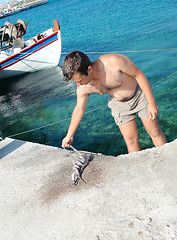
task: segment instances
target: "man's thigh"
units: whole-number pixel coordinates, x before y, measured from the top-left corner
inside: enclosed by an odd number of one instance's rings
[[[151,135],[158,135],[160,131],[160,129],[159,125],[158,120],[157,118],[153,119],[152,119],[148,116],[146,117],[141,117],[141,120],[147,132]]]
[[[134,139],[138,139],[138,133],[136,123],[136,118],[133,118],[133,119],[123,124],[119,125],[119,128],[125,140],[126,141]]]

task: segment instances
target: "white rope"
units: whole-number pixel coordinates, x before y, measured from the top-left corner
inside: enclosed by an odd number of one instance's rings
[[[171,76],[175,74],[176,72],[177,74],[177,71],[176,71],[172,73],[166,77],[158,81],[151,86],[154,86],[167,79]]]
[[[164,51],[173,50],[177,50],[177,48],[166,48],[164,49],[150,49],[134,50],[125,50],[121,51],[123,50],[118,51],[120,50],[116,51],[94,51],[92,52],[93,51],[83,52],[86,54],[103,54],[118,53],[134,53],[145,52],[149,52]],[[22,55],[30,55],[32,54],[27,52],[27,53],[20,52],[17,54]],[[61,55],[67,55],[68,53],[69,52],[65,52],[61,53]]]
[[[8,136],[8,138],[14,137],[15,136],[20,135],[31,132],[37,130],[47,127],[54,125],[58,123],[60,123],[71,119],[71,117],[69,118],[67,118],[54,123],[48,124],[41,127],[36,128],[29,130],[23,132]]]
[[[86,54],[103,54],[118,53],[129,53],[144,52],[149,52],[162,51],[173,50],[177,50],[177,48],[167,48],[165,49],[151,49],[147,50],[149,49],[143,50],[128,50],[120,51],[122,50],[118,51],[105,51],[95,52],[91,52],[87,51],[89,52],[83,52]],[[69,53],[64,52],[60,54],[64,55],[66,55]]]
[[[22,132],[12,135],[8,136],[8,138],[9,138],[20,135],[34,131],[44,128],[57,124],[71,119],[71,117],[64,119],[56,122],[54,123],[49,124],[36,128]],[[89,111],[84,114],[87,114],[94,111],[98,110],[108,105],[104,105],[104,106],[99,107],[95,109]]]

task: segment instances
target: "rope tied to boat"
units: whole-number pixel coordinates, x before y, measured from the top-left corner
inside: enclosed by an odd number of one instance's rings
[[[177,48],[165,48],[163,49],[148,49],[132,50],[125,50],[121,51],[123,50],[117,51],[95,51],[91,52],[90,50],[90,52],[84,51],[85,54],[107,54],[116,53],[114,54],[123,53],[132,53],[147,52],[153,52],[162,51],[177,50]],[[61,55],[65,55],[69,54],[67,52],[63,52],[62,54],[61,52]]]

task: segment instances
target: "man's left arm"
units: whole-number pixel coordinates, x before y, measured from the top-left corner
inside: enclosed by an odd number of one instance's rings
[[[145,95],[147,99],[148,103],[148,108],[149,116],[151,119],[155,119],[157,117],[158,111],[158,107],[154,96],[152,90],[151,86],[148,80],[145,75],[130,59],[126,57],[124,57],[123,64],[122,63],[123,71],[131,76],[132,76],[136,79],[138,83]]]
[[[157,117],[158,111],[158,107],[154,96],[153,93],[151,86],[144,73],[138,68],[137,68],[135,76],[134,76],[138,83],[145,95],[147,99],[148,103],[148,108],[149,116],[151,119],[155,119]]]

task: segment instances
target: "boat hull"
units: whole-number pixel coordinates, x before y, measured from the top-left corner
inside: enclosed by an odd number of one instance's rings
[[[5,59],[0,62],[0,79],[9,78],[14,76],[21,75],[25,73],[37,71],[51,67],[57,66],[59,63],[59,61],[61,53],[61,41],[60,30],[53,32],[53,30],[49,28],[48,32],[48,36],[38,41],[23,49],[19,52]]]

